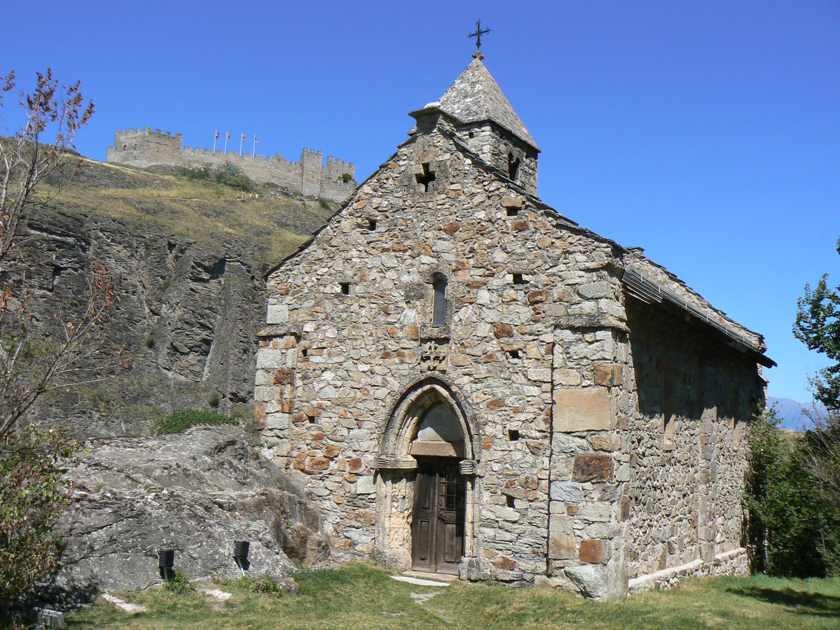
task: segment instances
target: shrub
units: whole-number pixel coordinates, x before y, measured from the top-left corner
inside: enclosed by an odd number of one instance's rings
[[[351,175],[348,173],[343,173],[341,177],[343,183],[347,183],[353,179]]]
[[[207,166],[195,167],[186,166],[178,168],[177,172],[177,176],[191,180],[200,180],[207,181],[211,180],[213,175],[211,167],[208,164]]]
[[[753,570],[786,577],[821,577],[836,572],[837,549],[840,538],[838,534],[837,509],[820,494],[818,485],[805,464],[804,454],[805,438],[800,435],[791,440],[785,439],[777,425],[780,421],[773,410],[766,410],[755,418],[750,428],[749,443],[749,469],[747,477],[745,502],[748,509],[747,533],[753,559]]]
[[[158,435],[180,433],[196,425],[210,425],[239,424],[238,420],[227,415],[215,411],[190,409],[174,412],[159,422],[156,427]]]
[[[227,161],[224,165],[217,167],[214,173],[214,178],[216,182],[242,191],[249,192],[254,189],[254,182],[248,176],[241,172],[241,169]]]
[[[30,425],[18,435],[7,437],[0,448],[0,618],[38,580],[58,570],[62,547],[59,537],[51,529],[70,502],[73,484],[64,477],[62,463],[72,456],[76,443],[69,440],[65,431],[54,429],[42,433]]]
[[[208,399],[208,403],[210,407],[216,408],[219,406],[221,399],[221,395],[217,392],[212,392]]]
[[[330,210],[331,208],[330,204],[328,200],[322,197],[318,197],[318,201],[321,208],[326,210]]]
[[[195,590],[195,585],[190,582],[188,575],[179,569],[175,569],[174,576],[170,579],[163,582],[163,587],[170,592],[179,594],[183,594],[189,591]]]

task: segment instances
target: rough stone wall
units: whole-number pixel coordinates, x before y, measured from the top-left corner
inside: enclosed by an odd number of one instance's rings
[[[220,149],[215,152],[204,148],[182,147],[182,134],[173,135],[146,127],[116,131],[114,146],[108,147],[106,162],[122,164],[144,168],[155,165],[196,166],[221,166],[228,162],[236,166],[257,183],[270,182],[311,197],[321,197],[343,203],[356,188],[354,163],[336,159],[331,156],[327,158],[327,167],[322,166],[322,152],[304,148],[300,162],[290,162],[278,154],[267,157],[261,154],[254,155],[250,152],[245,152],[241,155],[230,147],[238,147],[238,139],[229,141],[229,151],[225,153]],[[347,181],[342,177],[346,172],[350,177]]]
[[[518,162],[518,167],[516,176],[510,179],[524,188],[528,194],[536,195],[538,181],[538,152],[505,130],[488,122],[460,126],[458,132],[460,137],[470,148],[487,162],[493,165],[505,174],[509,174],[509,156],[513,155]]]
[[[631,328],[627,370],[632,378],[628,389],[635,411],[620,418],[621,457],[629,462],[630,479],[622,496],[629,525],[625,542],[630,577],[647,574],[699,560],[710,562],[718,554],[740,548],[741,538],[743,481],[746,465],[746,444],[742,437],[746,419],[763,395],[763,386],[757,375],[755,363],[744,355],[702,335],[672,315],[630,298],[627,302],[628,324]]]
[[[265,455],[320,496],[334,547],[376,556],[394,567],[405,568],[411,561],[412,459],[408,454],[412,425],[401,420],[420,415],[422,391],[441,391],[461,413],[469,446],[466,523],[462,577],[520,582],[541,580],[577,588],[595,599],[614,599],[626,592],[628,576],[658,569],[664,548],[666,566],[737,547],[744,448],[731,446],[741,429],[731,422],[752,404],[738,392],[759,392],[755,362],[692,328],[673,325],[657,312],[630,317],[625,308],[636,308],[620,282],[626,250],[564,219],[490,169],[442,115],[420,114],[415,132],[315,238],[314,242],[269,276],[267,328],[262,332],[258,360],[255,419]],[[662,450],[661,411],[655,410],[654,396],[664,391],[678,404],[672,450]],[[448,278],[445,324],[432,328],[434,279]],[[682,361],[697,362],[706,357],[705,390],[683,380]]]
[[[366,553],[381,545],[410,550],[411,474],[375,471],[380,439],[401,394],[421,376],[438,376],[450,385],[472,419],[478,473],[471,488],[475,514],[468,535],[469,576],[526,582],[546,572],[549,520],[549,476],[554,474],[550,444],[553,365],[562,354],[568,379],[592,382],[596,360],[612,358],[612,339],[609,330],[583,335],[560,354],[554,353],[556,318],[572,314],[621,313],[616,301],[618,280],[608,268],[612,245],[558,229],[555,219],[460,152],[450,139],[455,132],[439,119],[440,131],[427,131],[412,138],[321,232],[313,244],[269,277],[268,321],[258,356],[256,402],[264,454],[294,475],[303,475],[309,489],[324,498],[326,518],[333,528],[333,545]],[[582,507],[579,518],[581,538],[606,537],[597,524],[612,495],[599,484],[589,484],[593,505]],[[439,330],[432,329],[432,277],[436,272],[448,277],[447,325]],[[377,491],[394,510],[377,528],[382,540],[374,540]],[[427,193],[417,179],[425,163],[435,175]],[[571,475],[574,458],[564,458],[556,475]]]

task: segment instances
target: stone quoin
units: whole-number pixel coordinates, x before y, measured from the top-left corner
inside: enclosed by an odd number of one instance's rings
[[[741,543],[743,477],[746,465],[745,423],[766,394],[762,366],[771,367],[762,336],[733,321],[637,248],[627,248],[582,227],[536,197],[539,147],[487,70],[480,51],[441,98],[410,114],[416,122],[408,137],[313,238],[269,273],[267,325],[258,335],[255,418],[263,455],[302,483],[320,505],[333,548],[374,559],[391,568],[457,573],[463,579],[563,586],[597,599],[618,599],[629,591],[670,583],[683,576],[747,572],[747,559]]]

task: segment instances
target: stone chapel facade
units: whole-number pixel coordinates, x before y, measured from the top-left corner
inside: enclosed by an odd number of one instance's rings
[[[269,274],[267,327],[258,334],[255,423],[264,455],[299,480],[318,498],[335,548],[373,557],[392,568],[458,573],[462,579],[555,584],[600,599],[616,599],[635,589],[676,579],[683,575],[746,571],[741,502],[745,464],[744,424],[765,395],[762,366],[772,366],[761,336],[736,323],[637,248],[627,248],[585,229],[536,197],[538,148],[478,54],[440,99],[410,114],[417,121],[409,136],[316,236]]]

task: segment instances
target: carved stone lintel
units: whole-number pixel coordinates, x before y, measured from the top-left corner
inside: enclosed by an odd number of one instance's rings
[[[376,459],[375,463],[377,470],[414,470],[418,468],[417,460],[412,457],[401,457],[385,455],[379,455]]]

